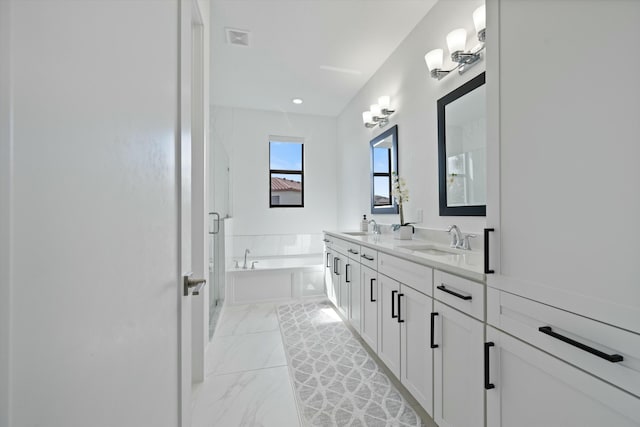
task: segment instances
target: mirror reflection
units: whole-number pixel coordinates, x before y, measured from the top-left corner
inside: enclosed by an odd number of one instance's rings
[[[398,208],[391,194],[392,190],[392,176],[393,172],[397,172],[397,126],[394,126],[377,137],[370,142],[371,150],[371,214],[398,213]]]
[[[438,103],[440,202],[440,216],[462,215],[471,216],[484,216],[486,211],[486,99],[485,74],[483,73],[437,101]]]

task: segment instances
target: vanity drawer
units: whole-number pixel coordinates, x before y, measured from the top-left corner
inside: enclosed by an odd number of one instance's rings
[[[447,273],[438,270],[434,270],[434,298],[471,316],[481,321],[484,321],[484,304],[485,302],[484,291],[485,285]]]
[[[378,271],[383,274],[403,284],[407,285],[424,294],[432,297],[433,271],[430,267],[425,266],[384,253],[380,253],[378,257]]]
[[[359,257],[361,264],[367,266],[372,269],[377,270],[378,268],[378,253],[376,250],[369,248],[363,245],[361,248]]]
[[[487,322],[492,325],[584,370],[640,397],[640,335],[569,312],[493,288],[487,288]]]

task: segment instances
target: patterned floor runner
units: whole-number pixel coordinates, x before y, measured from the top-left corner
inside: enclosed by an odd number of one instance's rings
[[[329,301],[282,305],[278,307],[280,326],[297,397],[304,422],[311,426],[423,426],[419,417],[340,319]]]

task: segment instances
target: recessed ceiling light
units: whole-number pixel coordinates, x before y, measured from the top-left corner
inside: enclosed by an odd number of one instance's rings
[[[292,98],[292,102],[295,104],[299,104],[298,105],[303,103],[303,100],[299,98],[294,98],[293,100]]]

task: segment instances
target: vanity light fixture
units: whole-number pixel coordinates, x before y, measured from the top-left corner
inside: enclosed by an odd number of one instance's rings
[[[480,44],[469,51],[466,50],[467,31],[462,28],[451,31],[446,38],[447,44],[450,54],[451,60],[457,64],[452,70],[443,70],[443,49],[435,49],[428,52],[425,56],[425,61],[430,73],[431,77],[439,80],[453,71],[457,69],[459,74],[463,74],[470,67],[480,60],[481,56],[481,52],[485,47],[486,31],[485,6],[483,5],[476,9],[473,13],[473,18],[474,24]]]
[[[378,98],[378,103],[370,105],[370,110],[362,113],[362,117],[365,127],[372,128],[376,126],[383,127],[389,123],[388,117],[395,112],[390,105],[390,96],[382,96]]]

